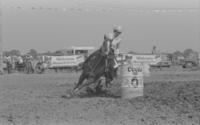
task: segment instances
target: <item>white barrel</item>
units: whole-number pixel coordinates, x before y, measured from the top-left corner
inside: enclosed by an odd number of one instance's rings
[[[149,77],[150,75],[150,65],[148,63],[144,63],[143,66],[144,72],[144,76],[145,76]]]
[[[143,87],[144,89],[143,80],[143,65],[139,63],[130,63],[122,65],[120,70],[120,74],[119,76],[121,80],[120,79],[121,83],[121,97],[126,99],[135,98],[133,97],[143,96]]]

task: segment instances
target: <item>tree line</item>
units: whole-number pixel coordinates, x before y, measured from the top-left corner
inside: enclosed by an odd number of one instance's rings
[[[194,49],[187,49],[182,52],[180,51],[175,51],[173,54],[173,56],[177,57],[178,56],[182,56],[187,59],[194,59],[198,58],[198,54],[200,54],[198,52],[193,50]]]

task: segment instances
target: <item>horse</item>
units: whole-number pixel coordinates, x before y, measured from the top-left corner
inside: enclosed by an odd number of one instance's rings
[[[89,56],[83,64],[82,70],[83,68],[82,74],[80,75],[78,83],[75,85],[74,89],[73,89],[75,93],[79,91],[81,89],[85,87],[91,85],[89,84],[95,83],[103,76],[105,77],[106,81],[106,87],[109,85],[116,75],[117,70],[118,69],[113,67],[114,63],[115,53],[114,55],[114,51],[112,48],[109,52],[107,56],[103,55],[101,49],[99,49],[94,52],[94,53]],[[100,82],[99,82],[97,86],[100,85]],[[83,81],[87,80],[86,83]]]

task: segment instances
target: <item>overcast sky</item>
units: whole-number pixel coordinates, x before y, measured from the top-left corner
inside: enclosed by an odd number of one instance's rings
[[[168,12],[163,13],[145,12],[136,11],[137,9],[144,10],[151,8],[193,8],[198,8],[199,6],[198,0],[94,0],[19,0],[2,0],[3,20],[3,35],[4,49],[19,49],[23,51],[27,51],[32,48],[43,52],[49,50],[54,51],[54,50],[66,48],[73,45],[82,46],[93,46],[98,47],[102,44],[103,36],[104,34],[112,31],[112,27],[116,25],[121,25],[123,29],[121,49],[124,51],[130,50],[144,52],[150,52],[153,45],[156,45],[159,50],[164,51],[168,51],[183,50],[187,48],[191,48],[200,51],[200,35],[199,28],[200,16],[198,11]]]

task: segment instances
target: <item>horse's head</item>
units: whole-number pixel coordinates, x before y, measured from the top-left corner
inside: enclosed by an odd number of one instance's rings
[[[103,44],[101,48],[101,51],[102,55],[106,55],[106,56],[110,53],[111,49],[111,45],[112,41],[114,38],[114,34],[113,33],[109,33],[104,35],[104,40]]]

